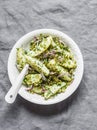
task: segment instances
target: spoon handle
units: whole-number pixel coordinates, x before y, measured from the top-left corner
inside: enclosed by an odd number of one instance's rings
[[[27,63],[21,72],[12,86],[7,93],[5,97],[5,100],[6,102],[11,104],[12,103],[15,101],[17,95],[20,88],[25,75],[26,75],[29,65]]]

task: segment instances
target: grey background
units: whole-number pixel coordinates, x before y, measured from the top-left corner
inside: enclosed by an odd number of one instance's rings
[[[97,130],[97,83],[96,85],[97,79],[97,0],[46,0],[4,0],[0,0],[0,130],[55,130]],[[26,101],[19,96],[14,104],[10,105],[4,101],[4,97],[11,85],[7,73],[7,62],[10,51],[16,41],[22,36],[27,33],[31,31],[40,28],[52,28],[57,29],[66,33],[74,39],[79,46],[82,52],[84,59],[84,63],[85,67],[83,79],[77,91],[67,100],[55,105],[47,106],[43,106],[32,104]]]

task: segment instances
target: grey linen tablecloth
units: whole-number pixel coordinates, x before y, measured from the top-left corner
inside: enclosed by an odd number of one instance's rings
[[[0,0],[0,130],[97,130],[97,0],[39,0]],[[73,38],[80,48],[82,52],[84,59],[84,67],[85,65],[84,75],[81,83],[79,87],[75,93],[67,100],[55,105],[47,106],[42,106],[29,103],[19,96],[14,104],[10,105],[4,101],[4,97],[11,85],[7,73],[7,66],[8,56],[12,47],[19,38],[30,31],[41,28],[52,28],[57,29],[64,32]]]

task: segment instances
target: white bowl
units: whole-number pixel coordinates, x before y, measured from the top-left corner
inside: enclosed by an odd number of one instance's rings
[[[29,45],[26,43],[29,43],[32,39],[33,37],[38,35],[42,33],[43,34],[48,34],[57,36],[64,41],[65,41],[65,42],[71,49],[74,54],[75,58],[77,62],[77,67],[75,72],[75,76],[74,80],[71,85],[67,87],[66,91],[63,93],[59,94],[53,98],[49,99],[50,100],[45,100],[44,98],[39,95],[35,94],[30,94],[30,93],[26,91],[25,86],[24,88],[23,84],[19,91],[20,96],[21,96],[25,99],[33,103],[45,105],[53,104],[57,103],[66,99],[74,93],[74,92],[78,87],[81,81],[83,74],[83,68],[84,70],[83,62],[83,58],[80,50],[76,43],[68,36],[65,34],[59,31],[52,29],[38,29],[40,30],[36,30],[29,33],[25,35],[16,42],[16,43],[12,49],[9,56],[8,63],[8,72],[9,78],[12,84],[14,84],[14,82],[18,76],[19,73],[17,69],[15,63],[16,65],[16,48],[22,47],[20,46],[22,45],[26,47],[28,47],[25,45]]]

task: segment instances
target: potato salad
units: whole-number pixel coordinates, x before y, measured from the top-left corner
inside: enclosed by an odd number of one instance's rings
[[[33,37],[29,44],[29,49],[27,49],[25,50],[22,46],[19,48],[17,48],[16,57],[16,65],[19,72],[23,69],[26,64],[29,64],[29,67],[28,72],[24,78],[23,83],[27,88],[26,90],[32,94],[38,94],[44,97],[45,100],[49,99],[57,95],[58,94],[65,92],[66,88],[71,84],[74,79],[74,73],[77,66],[76,59],[75,61],[74,55],[71,50],[69,46],[65,45],[67,44],[59,38],[55,36],[43,34],[38,35],[40,36]]]

